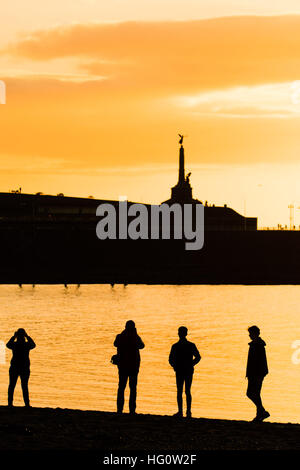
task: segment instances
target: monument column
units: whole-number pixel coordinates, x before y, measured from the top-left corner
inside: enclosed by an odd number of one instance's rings
[[[179,155],[179,177],[178,184],[181,185],[184,183],[185,179],[185,175],[184,160],[184,150],[183,145],[180,146]]]

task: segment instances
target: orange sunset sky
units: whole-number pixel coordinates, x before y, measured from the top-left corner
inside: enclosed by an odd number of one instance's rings
[[[300,0],[109,0],[54,0],[41,2],[36,0],[11,0],[1,5],[0,56],[0,79],[6,83],[6,105],[0,105],[1,164],[0,192],[22,187],[22,192],[38,192],[115,199],[124,194],[132,201],[155,203],[161,202],[169,197],[171,188],[177,181],[178,149],[178,132],[185,134],[186,169],[192,172],[191,181],[194,197],[215,204],[227,204],[243,214],[258,217],[259,226],[289,223],[289,204],[300,205]],[[295,209],[295,223],[300,226],[300,209]]]

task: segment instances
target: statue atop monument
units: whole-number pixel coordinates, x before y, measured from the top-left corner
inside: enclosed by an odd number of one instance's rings
[[[184,136],[180,134],[178,134],[180,138],[179,143],[181,146],[183,144],[183,140]]]

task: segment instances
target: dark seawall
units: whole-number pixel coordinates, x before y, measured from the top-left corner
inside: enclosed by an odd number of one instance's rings
[[[123,283],[164,284],[300,284],[300,231],[217,231],[205,232],[204,247],[198,251],[185,251],[185,241],[179,240],[100,240],[96,237],[95,222],[76,224],[69,222],[54,223],[49,222],[31,223],[30,222],[0,223],[0,283],[81,283]]]

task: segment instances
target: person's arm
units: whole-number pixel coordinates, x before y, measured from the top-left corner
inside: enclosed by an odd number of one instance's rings
[[[138,349],[142,349],[146,346],[145,345],[140,337],[138,335]]]
[[[193,366],[194,366],[198,363],[200,362],[201,357],[199,352],[196,346],[197,345],[194,345],[194,349],[193,353],[194,357],[193,362]]]
[[[259,375],[263,376],[267,375],[268,371],[267,361],[265,347],[264,345],[259,345],[259,348],[257,348],[257,370]]]
[[[176,363],[175,359],[175,355],[174,346],[172,346],[169,356],[169,363],[175,370],[175,363]]]
[[[7,348],[12,349],[13,349],[15,340],[16,338],[16,334],[14,334],[7,343],[6,346]]]
[[[35,348],[36,346],[36,345],[32,338],[27,335],[26,336],[28,344],[30,350]]]
[[[115,347],[119,347],[119,335],[117,335],[115,339],[114,344]]]

